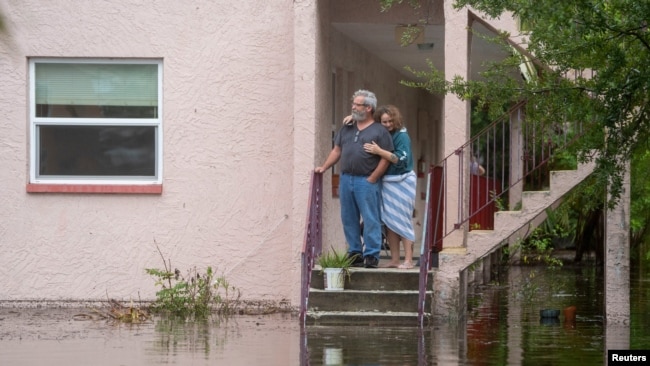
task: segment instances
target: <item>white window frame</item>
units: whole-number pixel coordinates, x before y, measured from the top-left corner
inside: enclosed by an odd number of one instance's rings
[[[162,160],[163,156],[163,100],[162,96],[163,66],[161,59],[135,59],[95,58],[30,58],[29,63],[29,91],[30,157],[29,180],[30,184],[39,184],[94,185],[149,185],[162,184],[163,168]],[[48,117],[36,117],[36,88],[35,67],[36,63],[61,63],[84,64],[94,63],[101,64],[146,64],[157,65],[158,89],[158,106],[156,118],[70,118]],[[37,131],[37,126],[52,125],[64,125],[96,126],[100,125],[119,126],[155,126],[156,145],[155,152],[155,175],[150,178],[138,178],[125,176],[113,177],[98,177],[88,176],[72,177],[68,176],[38,177],[37,170],[39,165],[37,161],[38,152]]]

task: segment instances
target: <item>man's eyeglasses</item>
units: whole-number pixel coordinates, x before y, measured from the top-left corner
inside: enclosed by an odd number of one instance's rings
[[[356,107],[364,107],[367,105],[364,103],[358,103],[352,102],[352,105]]]
[[[358,140],[359,132],[361,131],[357,130],[357,132],[355,134],[354,142],[356,143]]]

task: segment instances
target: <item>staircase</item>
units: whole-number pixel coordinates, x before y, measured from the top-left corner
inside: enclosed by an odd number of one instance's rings
[[[346,278],[345,291],[334,291],[324,290],[324,276],[320,271],[320,267],[316,266],[312,271],[311,284],[306,319],[306,324],[311,325],[381,325],[404,326],[418,326],[419,268],[409,270],[395,269],[382,269],[350,268],[350,278]],[[432,291],[427,292],[425,308],[431,309]],[[430,281],[433,277],[433,273],[429,271]]]
[[[472,264],[478,259],[489,254],[500,246],[507,244],[509,239],[515,240],[526,237],[534,228],[540,225],[546,218],[546,209],[552,209],[558,206],[564,196],[593,172],[594,163],[579,165],[577,170],[551,171],[550,188],[546,191],[523,191],[521,202],[521,210],[515,211],[495,211],[494,230],[473,230],[467,233],[467,248],[446,247],[440,252],[441,258],[441,266],[449,267],[453,271],[462,269]]]
[[[472,284],[489,282],[499,259],[501,249],[518,239],[524,238],[546,218],[546,209],[557,207],[565,195],[593,172],[594,164],[579,164],[576,170],[554,171],[548,173],[548,191],[520,192],[524,179],[544,170],[555,149],[562,149],[580,136],[581,126],[564,123],[556,126],[543,126],[530,130],[522,128],[523,104],[519,104],[511,111],[430,169],[427,186],[427,211],[425,223],[424,254],[421,258],[422,268],[407,271],[394,269],[353,269],[345,290],[336,292],[323,290],[323,276],[313,262],[322,250],[320,218],[322,186],[322,175],[314,173],[305,244],[302,259],[303,264],[301,319],[307,324],[324,325],[375,324],[411,325],[420,326],[434,319],[464,318],[468,291]],[[488,185],[483,195],[492,198],[471,210],[463,208],[470,179],[464,176],[469,169],[462,169],[477,152],[489,158],[486,165],[487,176],[499,178],[501,186]],[[498,198],[507,196],[512,203],[520,202],[521,210],[501,211],[495,213],[493,230],[468,230],[475,212],[484,210]],[[452,233],[464,246],[452,247],[447,239]],[[512,134],[510,139],[493,140],[492,138]],[[457,197],[447,196],[451,189]],[[457,214],[451,211],[458,208]],[[553,142],[562,141],[562,145]]]
[[[439,257],[439,266],[433,286],[434,294],[433,317],[446,317],[453,313],[459,317],[463,317],[467,295],[474,286],[489,282],[495,271],[494,267],[499,261],[502,249],[512,243],[524,238],[529,234],[546,219],[546,209],[555,209],[561,202],[563,197],[593,172],[594,163],[579,165],[577,170],[557,171],[551,172],[549,191],[524,191],[521,198],[521,210],[515,211],[499,211],[495,213],[494,230],[473,230],[467,233],[467,247],[446,247],[438,253]]]
[[[500,255],[500,249],[508,245],[511,239],[523,238],[546,218],[546,210],[557,206],[565,195],[593,171],[593,163],[579,166],[577,170],[557,171],[551,172],[549,191],[523,192],[520,211],[499,211],[495,213],[494,230],[473,230],[467,233],[467,247],[445,247],[439,254],[440,261],[438,270],[429,271],[427,283],[432,284],[426,293],[424,309],[432,309],[432,313],[425,313],[426,322],[431,324],[432,316],[441,318],[462,317],[468,289],[475,285],[490,282]],[[346,282],[344,291],[324,291],[324,277],[317,265],[312,271],[306,320],[307,325],[373,325],[418,326],[419,267],[410,270],[350,268],[350,277]]]

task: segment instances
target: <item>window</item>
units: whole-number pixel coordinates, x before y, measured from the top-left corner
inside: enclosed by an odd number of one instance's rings
[[[30,59],[30,184],[117,185],[162,184],[162,105],[161,100],[162,62],[158,60],[73,59]]]

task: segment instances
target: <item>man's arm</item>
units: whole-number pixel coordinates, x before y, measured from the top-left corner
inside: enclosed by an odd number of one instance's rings
[[[335,145],[333,149],[331,151],[325,162],[322,166],[316,167],[314,171],[317,173],[322,173],[329,169],[332,166],[337,163],[340,158],[341,154],[341,150],[340,146],[336,145]]]
[[[374,183],[378,181],[384,174],[388,168],[390,164],[390,163],[387,159],[382,158],[379,162],[376,168],[372,173],[367,179],[370,183]]]

